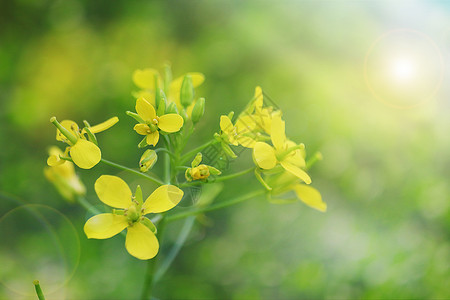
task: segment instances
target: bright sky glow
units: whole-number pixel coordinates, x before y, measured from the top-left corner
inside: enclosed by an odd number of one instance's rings
[[[404,82],[410,81],[415,77],[416,73],[416,66],[414,62],[414,61],[409,58],[396,58],[391,64],[391,70],[393,78],[397,81]]]

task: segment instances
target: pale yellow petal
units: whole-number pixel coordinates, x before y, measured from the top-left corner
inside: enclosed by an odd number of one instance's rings
[[[274,146],[277,150],[281,150],[281,149],[285,150],[286,139],[285,130],[285,122],[281,120],[281,115],[276,115],[272,118],[271,129],[271,139]]]
[[[156,146],[159,140],[159,134],[158,130],[147,135],[146,141],[148,145],[151,145]]]
[[[145,121],[151,121],[156,118],[156,113],[155,109],[152,104],[151,104],[143,98],[138,98],[136,101],[136,111],[141,118]]]
[[[177,205],[181,200],[184,194],[182,190],[175,186],[171,185],[164,185],[157,188],[146,200],[143,205],[144,214],[153,213],[157,213],[164,212],[171,209]]]
[[[119,233],[128,226],[127,218],[122,215],[117,215],[109,213],[104,213],[92,217],[85,223],[84,228],[85,235],[89,238],[100,239],[104,239],[109,238]]]
[[[254,104],[256,112],[260,112],[262,108],[263,104],[263,94],[262,90],[260,86],[257,86],[255,89],[254,99]]]
[[[314,188],[313,187],[301,184],[297,184],[293,188],[298,198],[302,201],[309,206],[318,210],[322,212],[326,211],[327,207],[326,203],[323,202],[322,199],[320,192]]]
[[[303,170],[295,165],[284,160],[284,161],[281,162],[282,167],[286,170],[305,182],[306,184],[310,184],[311,183],[311,179],[309,175]]]
[[[133,76],[132,74],[133,82],[139,87],[145,89],[150,89],[154,90],[155,88],[155,75],[159,80],[159,74],[157,70],[149,68],[142,70],[139,69],[134,71]]]
[[[62,164],[66,161],[61,159],[60,159],[59,155],[50,155],[47,160],[47,164],[52,167],[57,166]]]
[[[61,126],[70,131],[73,135],[77,137],[79,133],[79,129],[78,125],[74,121],[68,120],[64,120],[60,122]],[[64,141],[68,139],[57,129],[56,138],[56,140],[60,141]]]
[[[162,130],[169,133],[178,132],[181,128],[183,125],[184,121],[182,117],[180,115],[176,114],[167,114],[165,115],[164,115],[159,118],[158,127]]]
[[[83,139],[78,139],[75,145],[70,148],[70,155],[74,163],[79,167],[85,169],[90,169],[100,162],[101,158],[101,152],[98,146],[91,142]]]
[[[136,124],[133,129],[139,134],[142,135],[146,135],[152,132],[147,124]]]
[[[95,190],[100,200],[107,205],[116,208],[122,208],[124,209],[129,208],[132,202],[131,197],[132,197],[132,193],[125,181],[120,178],[116,176],[106,175],[102,175],[96,180],[95,185]]]
[[[253,157],[256,163],[260,168],[265,169],[271,169],[275,167],[277,162],[277,160],[275,154],[274,148],[266,143],[262,142],[256,142],[253,149]]]
[[[247,148],[253,148],[257,141],[252,138],[245,136],[238,136],[237,138],[237,142],[241,145]]]
[[[225,115],[222,115],[220,118],[220,127],[223,132],[228,135],[234,134],[233,133],[234,127],[229,117]]]
[[[158,252],[159,248],[159,244],[157,239],[153,232],[149,228],[138,222],[130,226],[129,226],[127,230],[126,241],[125,245],[128,252],[133,256],[139,259],[144,260],[150,259],[156,256]]]
[[[113,117],[101,123],[91,127],[88,129],[92,132],[90,133],[96,133],[104,131],[110,128],[114,125],[119,121],[118,117]]]
[[[193,87],[195,88],[199,86],[204,82],[205,78],[205,77],[202,73],[196,72],[190,72],[173,80],[170,85],[170,90],[171,94],[180,91],[181,87],[183,81],[185,76],[189,74],[190,75],[192,79]]]
[[[249,115],[246,115],[241,117],[237,120],[235,125],[236,129],[238,135],[249,132],[251,132],[255,129],[256,125],[256,122],[254,117]]]

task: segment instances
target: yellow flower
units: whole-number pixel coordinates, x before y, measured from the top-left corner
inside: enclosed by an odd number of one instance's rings
[[[90,127],[86,127],[80,131],[79,126],[73,121],[69,120],[65,120],[59,123],[54,116],[49,120],[57,127],[56,138],[59,141],[65,142],[69,145],[68,152],[74,163],[79,167],[85,169],[89,169],[95,166],[101,159],[101,152],[99,148],[96,144],[96,140],[94,134],[108,129],[118,122],[118,118],[114,117],[100,124]],[[53,166],[60,164],[61,162],[60,158],[52,155],[47,161],[48,165]],[[88,135],[89,140],[87,140],[86,135]]]
[[[159,140],[159,130],[170,133],[178,132],[182,127],[184,122],[183,118],[179,115],[174,113],[157,116],[156,112],[152,104],[151,104],[143,98],[138,98],[136,102],[136,111],[139,116],[145,123],[135,124],[134,129],[138,134],[146,136],[146,144],[156,146]]]
[[[236,146],[241,145],[248,148],[253,148],[256,142],[254,133],[252,131],[255,127],[255,123],[251,116],[242,116],[238,118],[235,125],[232,124],[230,117],[223,115],[220,118],[220,127],[223,135],[229,144]]]
[[[61,195],[66,199],[72,202],[74,201],[76,196],[83,196],[86,192],[86,188],[75,173],[74,165],[70,162],[61,159],[58,157],[63,156],[63,152],[57,147],[53,146],[48,150],[50,155],[49,160],[55,160],[55,162],[52,166],[44,168],[44,174],[47,179],[52,183]]]
[[[191,164],[191,168],[188,168],[185,173],[185,176],[188,181],[197,180],[201,180],[205,181],[211,174],[214,175],[220,175],[221,171],[211,166],[206,165],[204,164],[200,164],[200,163],[202,159],[202,154],[198,153],[194,159]]]
[[[305,160],[300,150],[305,146],[301,145],[296,145],[294,142],[287,140],[285,133],[285,124],[280,115],[279,114],[274,116],[273,115],[271,127],[271,138],[273,146],[263,142],[256,142],[253,149],[253,157],[256,163],[260,168],[268,170],[274,168],[279,163],[287,171],[298,177],[306,183],[311,184],[311,179],[307,173],[301,169],[305,167]]]
[[[190,75],[192,79],[193,88],[200,86],[204,81],[205,77],[202,73],[196,72],[189,72],[173,80],[168,79],[168,82],[164,82],[165,87],[163,86],[163,82],[159,73],[156,69],[148,68],[141,70],[139,69],[133,72],[133,81],[141,90],[135,94],[136,98],[145,98],[150,104],[155,105],[155,93],[157,88],[162,89],[166,94],[169,103],[168,104],[172,102],[176,104],[177,108],[181,111],[183,107],[180,102],[180,94],[183,81],[186,75]],[[195,101],[186,109],[188,117],[190,117],[196,101]],[[170,66],[168,70],[170,73]]]
[[[269,179],[268,183],[273,187],[272,191],[269,194],[269,201],[276,204],[289,203],[295,202],[299,200],[311,207],[322,212],[325,212],[327,208],[327,204],[323,202],[322,197],[319,191],[311,186],[299,183],[298,178],[288,172],[284,172],[273,179]],[[296,195],[296,199],[290,199],[289,196],[292,192]],[[286,196],[288,197],[286,200]]]
[[[150,220],[144,216],[150,213],[159,213],[167,211],[174,207],[179,203],[183,196],[183,191],[177,187],[172,185],[165,185],[158,187],[143,203],[142,198],[142,191],[138,185],[134,198],[128,185],[119,177],[107,175],[103,175],[97,179],[95,186],[95,190],[100,200],[107,205],[118,209],[111,213],[104,213],[91,217],[86,223],[84,227],[84,231],[88,238],[101,239],[109,238],[119,233],[127,227],[125,246],[130,254],[138,259],[145,260],[153,258],[158,252],[159,248],[159,244],[155,234],[156,228]]]

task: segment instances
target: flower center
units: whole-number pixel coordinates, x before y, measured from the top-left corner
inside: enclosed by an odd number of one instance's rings
[[[130,207],[126,210],[125,215],[126,216],[129,223],[131,224],[136,222],[140,219],[141,215],[141,211],[136,203],[133,202]]]

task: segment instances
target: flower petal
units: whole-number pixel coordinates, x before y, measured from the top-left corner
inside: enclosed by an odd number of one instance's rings
[[[79,132],[79,129],[78,124],[71,120],[64,120],[60,122],[61,126],[70,131],[73,135],[77,137]],[[56,138],[56,140],[60,141],[64,141],[68,139],[57,129]]]
[[[90,133],[96,133],[104,131],[110,128],[114,125],[119,121],[118,117],[115,116],[107,120],[106,121],[91,127],[88,129],[92,132]]]
[[[177,187],[172,185],[164,185],[159,187],[147,198],[142,207],[144,210],[143,214],[154,213],[158,213],[166,211],[171,209],[179,203],[183,196],[183,191]]]
[[[247,148],[253,148],[256,142],[255,140],[249,137],[245,136],[238,136],[237,139],[238,143],[243,146]]]
[[[150,259],[156,256],[158,252],[159,248],[159,244],[157,239],[153,232],[148,228],[139,222],[129,226],[127,230],[126,241],[125,245],[128,252],[133,256],[139,259],[144,260]]]
[[[132,193],[125,181],[120,178],[116,176],[106,175],[102,175],[96,180],[95,185],[95,190],[100,200],[107,205],[116,208],[127,208],[131,205],[131,201]]]
[[[93,143],[89,141],[82,139],[78,139],[75,145],[70,148],[70,155],[74,163],[79,167],[85,169],[90,169],[100,162],[101,158],[101,153],[100,148]]]
[[[152,104],[151,104],[143,98],[141,97],[136,100],[136,111],[141,118],[145,121],[151,121],[156,118],[156,113],[155,109]]]
[[[297,166],[285,160],[281,162],[281,164],[284,169],[296,176],[302,180],[307,184],[309,184],[311,183],[311,179],[309,175],[303,170]]]
[[[159,118],[158,127],[162,130],[169,133],[178,132],[181,128],[183,126],[184,122],[183,118],[180,115],[176,114],[167,114],[160,117]]]
[[[190,75],[192,79],[192,81],[194,88],[199,86],[204,82],[205,78],[205,77],[202,73],[196,72],[190,72],[173,80],[170,85],[170,90],[171,94],[174,93],[179,92],[181,88],[182,83],[186,75]]]
[[[142,135],[147,135],[150,130],[149,126],[146,124],[136,124],[133,129],[139,134]]]
[[[277,115],[273,116],[271,126],[271,139],[274,146],[277,150],[283,149],[284,150],[286,142],[285,127],[285,122],[281,120],[281,115],[277,114]]]
[[[84,232],[88,238],[100,239],[104,239],[109,238],[119,233],[128,226],[127,218],[122,215],[118,215],[110,213],[104,213],[92,217],[88,220],[84,226]]]
[[[155,147],[159,140],[159,134],[158,130],[147,135],[147,137],[146,141],[148,145],[152,145]]]
[[[275,154],[274,148],[266,143],[262,142],[256,142],[253,149],[253,157],[256,163],[260,168],[265,169],[271,169],[275,167],[277,162],[277,160]]]
[[[254,117],[249,115],[246,115],[241,117],[237,120],[235,125],[238,136],[239,135],[246,133],[251,132],[255,129],[256,125],[255,119]]]
[[[232,135],[233,134],[234,126],[231,121],[229,117],[225,115],[222,115],[220,118],[220,127],[223,132],[228,135]]]
[[[65,160],[60,159],[59,155],[50,155],[47,160],[47,164],[52,167],[60,165],[66,162],[65,161]]]
[[[149,68],[142,70],[139,69],[134,71],[133,76],[132,74],[133,82],[139,87],[145,89],[152,89],[152,91],[155,87],[155,77],[156,75],[159,80],[159,74],[157,70]]]
[[[316,189],[310,186],[305,185],[301,184],[297,184],[293,188],[298,198],[302,201],[309,206],[318,210],[322,212],[326,211],[327,207],[326,203],[323,202],[322,199],[320,192]]]

